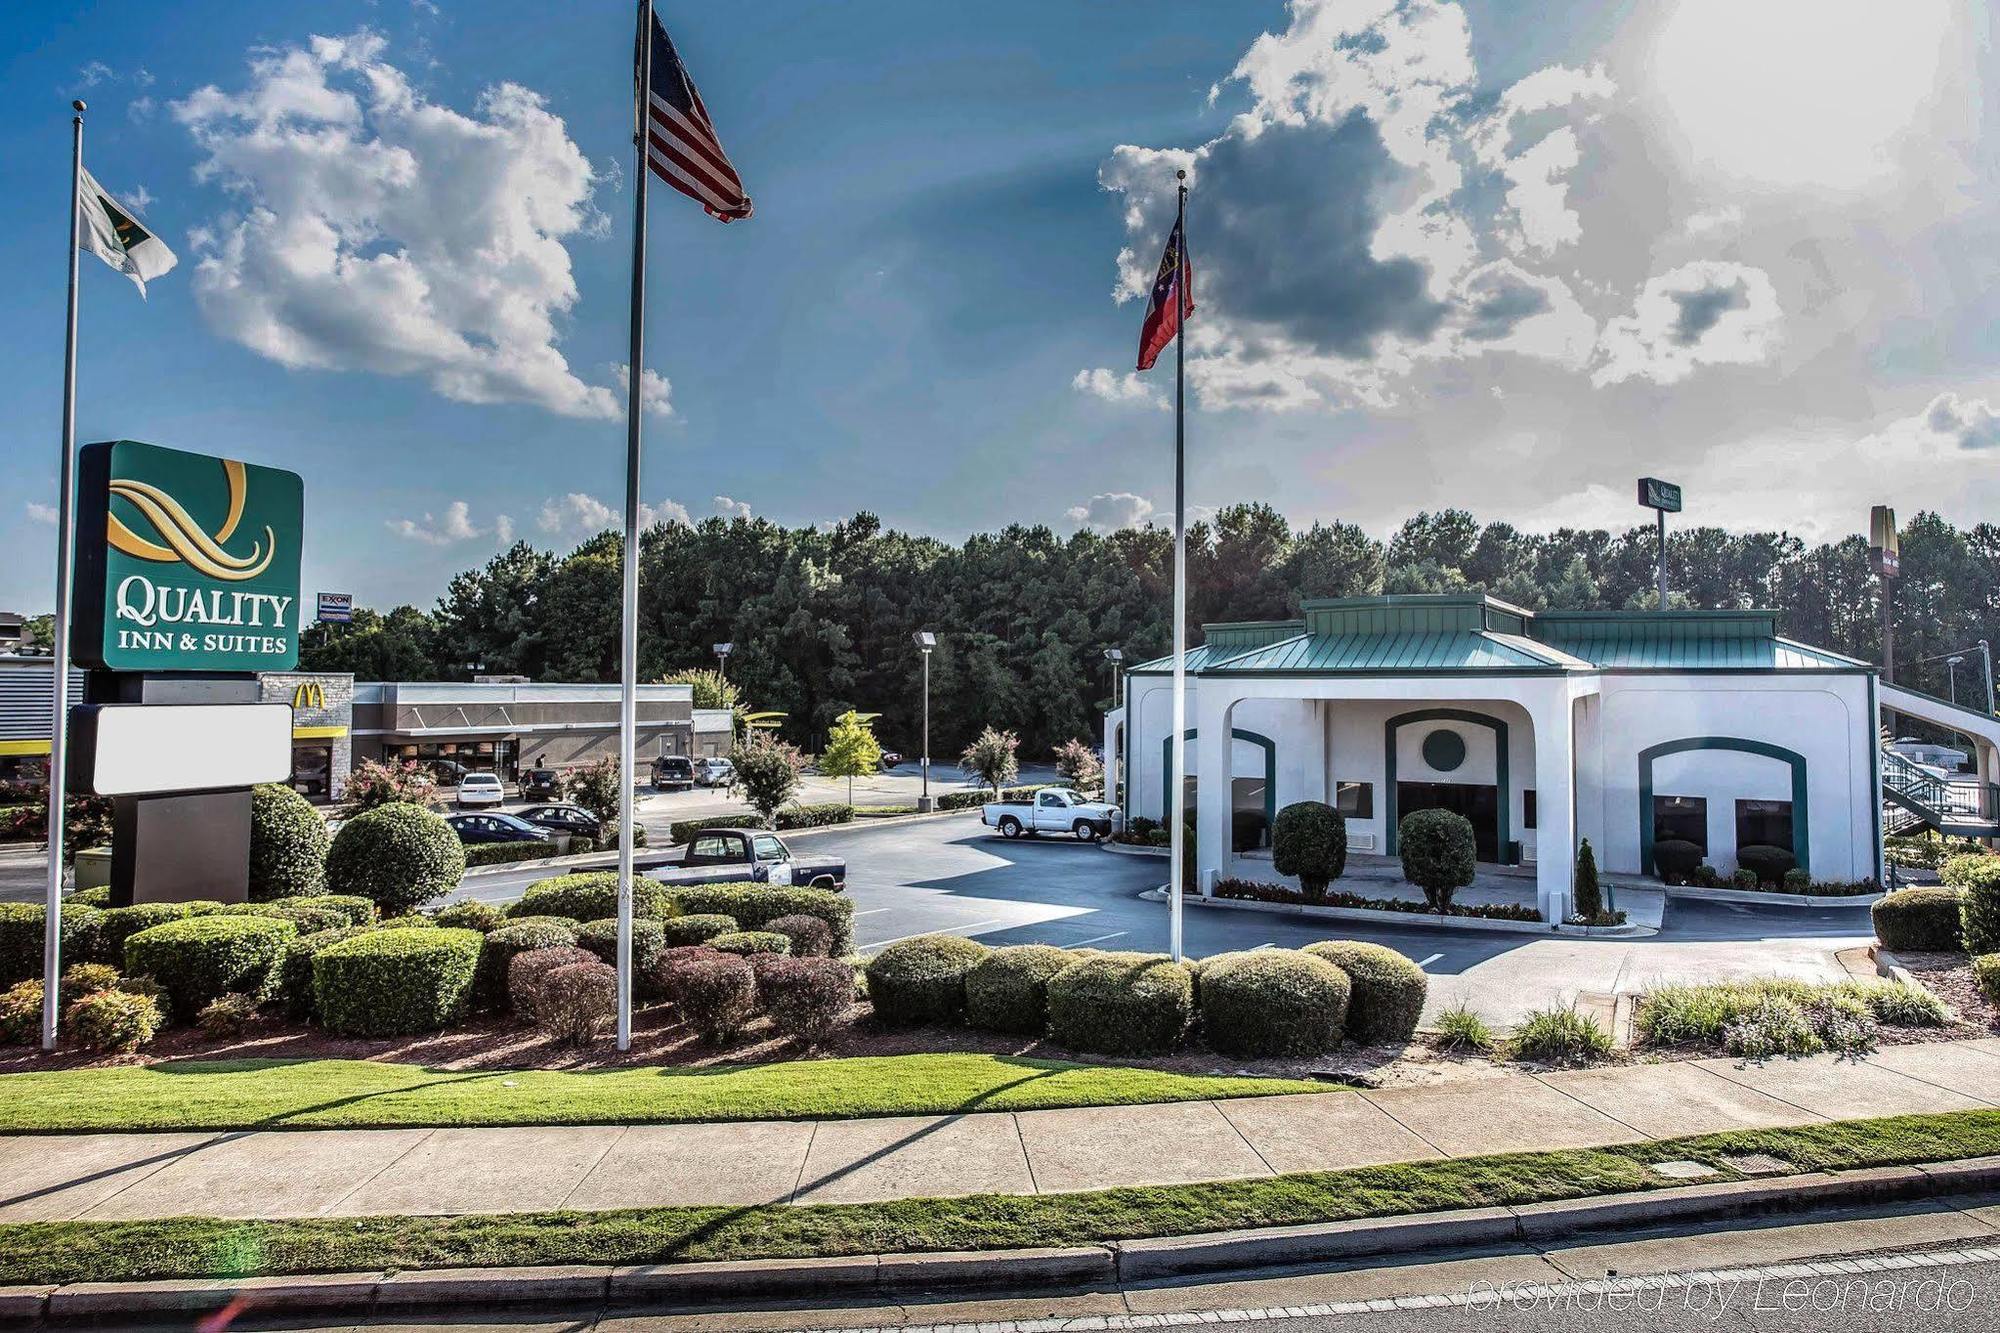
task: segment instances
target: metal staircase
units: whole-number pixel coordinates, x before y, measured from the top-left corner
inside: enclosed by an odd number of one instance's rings
[[[1993,784],[1975,781],[1948,781],[1909,761],[1902,755],[1884,748],[1881,752],[1883,795],[1883,832],[1893,837],[1932,829],[1946,835],[1983,839],[2000,838],[2000,789]]]

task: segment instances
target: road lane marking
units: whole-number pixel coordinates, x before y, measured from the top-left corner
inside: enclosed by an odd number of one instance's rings
[[[853,913],[854,917],[866,916],[894,910],[885,906],[884,908],[870,909]]]

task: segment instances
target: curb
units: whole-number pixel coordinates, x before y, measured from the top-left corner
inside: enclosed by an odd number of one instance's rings
[[[1688,885],[1684,886],[1666,886],[1664,890],[1668,897],[1697,901],[1792,908],[1868,907],[1884,898],[1886,893],[1829,896],[1793,894],[1736,889],[1717,888],[1713,889]]]
[[[0,1322],[85,1320],[111,1316],[177,1318],[240,1303],[245,1311],[343,1313],[546,1304],[685,1305],[823,1296],[888,1298],[953,1290],[1057,1290],[1428,1249],[1546,1241],[1579,1233],[1647,1227],[1666,1221],[1716,1220],[1983,1192],[2000,1187],[2000,1156],[1910,1166],[1810,1173],[1550,1202],[1065,1247],[630,1266],[566,1266],[347,1273],[277,1277],[0,1287]]]
[[[1104,850],[1118,855],[1164,859],[1171,855],[1170,849],[1162,847],[1141,846],[1117,843],[1110,839],[1101,839],[1098,845]]]
[[[1189,895],[1184,898],[1184,906],[1300,915],[1331,920],[1347,920],[1430,929],[1599,938],[1641,938],[1659,934],[1660,927],[1631,924],[1608,927],[1595,927],[1462,916],[1440,916],[1432,913],[1303,904],[1274,903],[1245,899],[1230,899]],[[1144,900],[1165,902],[1165,885],[1140,893]]]

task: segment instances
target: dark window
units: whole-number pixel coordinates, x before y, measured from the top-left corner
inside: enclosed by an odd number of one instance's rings
[[[1373,819],[1373,784],[1364,782],[1336,782],[1336,808],[1345,818],[1360,819]]]
[[[1770,846],[1789,851],[1793,846],[1793,807],[1790,801],[1738,800],[1736,804],[1736,845],[1739,852],[1747,846],[1758,845]]]
[[[1698,797],[1654,796],[1654,842],[1673,840],[1692,843],[1706,856],[1708,847],[1706,799]]]
[[[1537,828],[1537,815],[1536,792],[1532,789],[1525,789],[1523,793],[1523,828],[1527,830],[1533,830]]]

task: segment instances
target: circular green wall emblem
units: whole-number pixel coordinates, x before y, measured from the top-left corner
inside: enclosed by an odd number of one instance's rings
[[[1466,757],[1466,748],[1464,740],[1457,732],[1446,729],[1438,729],[1429,733],[1422,742],[1421,751],[1425,763],[1435,771],[1450,772],[1460,768]]]

